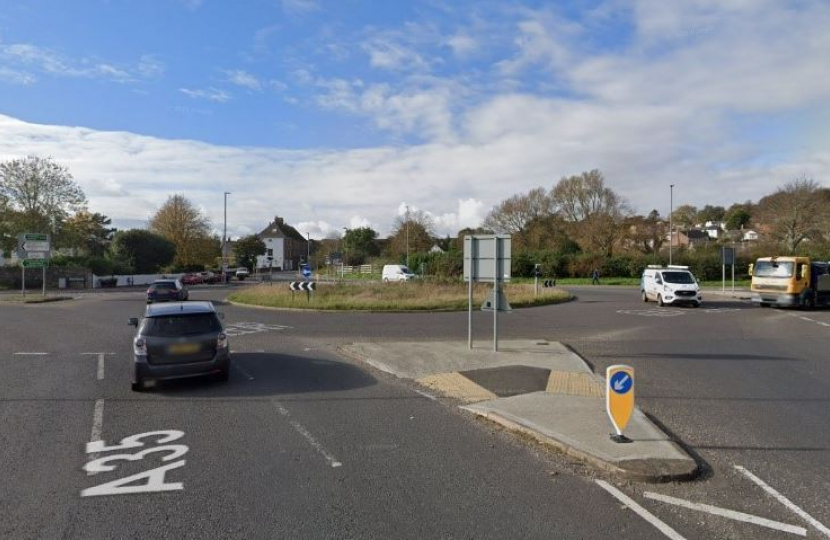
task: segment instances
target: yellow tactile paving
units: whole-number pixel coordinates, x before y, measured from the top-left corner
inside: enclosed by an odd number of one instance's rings
[[[445,396],[455,398],[469,403],[489,400],[497,398],[497,395],[482,387],[457,372],[432,375],[417,380],[417,382],[432,389],[437,391]]]
[[[588,397],[603,397],[603,385],[592,374],[581,372],[552,371],[549,377],[546,392],[550,393]]]

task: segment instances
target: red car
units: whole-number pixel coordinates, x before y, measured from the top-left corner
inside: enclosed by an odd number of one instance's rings
[[[191,285],[200,284],[204,282],[203,278],[200,274],[192,273],[188,273],[181,278],[181,282],[186,285]]]

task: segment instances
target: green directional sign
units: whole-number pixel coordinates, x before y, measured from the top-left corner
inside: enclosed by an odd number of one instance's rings
[[[35,268],[48,267],[49,259],[27,259],[22,262],[24,268]]]

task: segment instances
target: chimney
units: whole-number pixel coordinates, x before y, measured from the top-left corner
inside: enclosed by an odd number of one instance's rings
[[[283,225],[284,223],[284,219],[278,216],[275,216],[275,218],[274,223],[277,225]]]

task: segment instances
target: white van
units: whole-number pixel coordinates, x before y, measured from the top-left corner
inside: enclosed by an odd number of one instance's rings
[[[655,265],[649,265],[644,271],[641,281],[641,287],[642,301],[647,302],[652,300],[657,302],[660,306],[682,304],[688,304],[698,308],[702,302],[702,296],[698,282],[687,266],[670,265],[666,267]]]
[[[415,278],[415,274],[405,265],[384,265],[382,272],[382,282],[395,282],[408,281]]]

